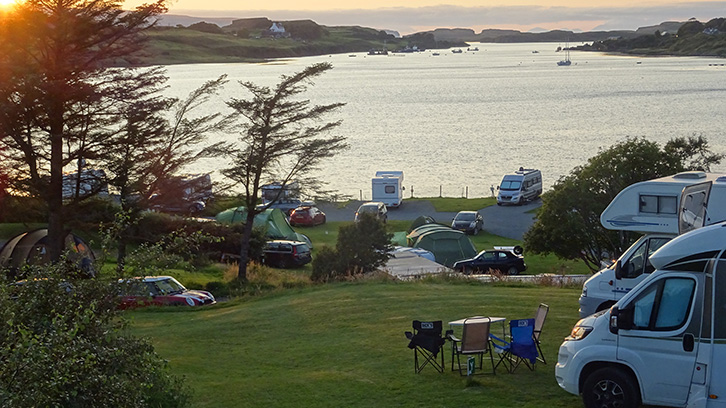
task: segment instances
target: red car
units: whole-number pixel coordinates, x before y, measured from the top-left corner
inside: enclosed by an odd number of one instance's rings
[[[321,210],[314,206],[302,206],[294,209],[290,216],[290,224],[293,226],[312,226],[324,224],[326,221],[326,215]]]
[[[129,309],[147,306],[160,306],[164,305],[189,306],[211,305],[217,303],[214,297],[210,292],[199,290],[188,290],[174,278],[169,276],[150,276],[141,278],[123,279],[118,281],[122,288],[120,309]]]

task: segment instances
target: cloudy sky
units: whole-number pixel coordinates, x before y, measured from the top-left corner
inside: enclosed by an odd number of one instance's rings
[[[278,0],[265,2],[259,1],[207,0],[172,0],[169,13],[203,17],[265,17],[276,20],[311,19],[322,25],[357,25],[382,29],[396,30],[403,34],[439,28],[471,28],[477,31],[487,28],[515,29],[520,31],[563,29],[587,31],[596,30],[635,29],[642,26],[654,25],[664,21],[684,21],[692,17],[705,22],[712,18],[726,16],[726,1],[682,1],[667,0],[648,2],[634,2],[630,0],[523,0],[375,0],[355,1],[335,0]],[[129,0],[125,3],[128,8],[138,4],[142,0]]]

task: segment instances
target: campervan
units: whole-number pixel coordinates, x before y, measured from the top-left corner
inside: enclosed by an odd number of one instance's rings
[[[690,231],[669,241],[650,257],[650,262],[656,269],[609,309],[580,320],[560,347],[555,374],[559,386],[573,394],[581,394],[586,408],[609,406],[632,408],[642,405],[712,408],[726,407],[726,339],[726,264],[726,222]]]
[[[542,194],[542,178],[540,170],[532,169],[526,169],[521,167],[512,174],[505,175],[498,187],[497,204],[502,205],[507,204],[520,205],[527,201],[534,200]]]
[[[607,309],[655,269],[648,261],[648,257],[688,226],[679,224],[690,220],[687,214],[695,214],[698,210],[706,214],[692,217],[691,222],[694,226],[709,225],[726,219],[726,176],[696,171],[689,171],[674,175],[636,183],[622,190],[602,213],[600,220],[603,227],[613,230],[633,231],[645,234],[620,256],[618,260],[592,276],[584,283],[582,293],[579,300],[581,318],[601,310]],[[708,198],[704,198],[702,188],[710,187]],[[679,205],[685,206],[679,217]]]
[[[403,198],[403,171],[378,171],[372,179],[372,201],[382,202],[388,207],[398,207],[401,205]]]

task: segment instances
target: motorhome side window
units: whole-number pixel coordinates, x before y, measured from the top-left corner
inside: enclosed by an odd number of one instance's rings
[[[655,282],[639,296],[633,303],[634,312],[633,321],[633,329],[657,331],[666,331],[675,330],[683,326],[686,322],[689,314],[696,285],[695,280],[688,278],[673,277],[659,280]]]
[[[390,185],[386,185],[388,186],[385,186],[385,193],[387,194],[391,194],[395,193],[395,186]]]
[[[640,212],[644,213],[667,214],[676,214],[678,205],[677,197],[673,196],[642,195],[641,195],[640,196],[640,203],[639,208]]]

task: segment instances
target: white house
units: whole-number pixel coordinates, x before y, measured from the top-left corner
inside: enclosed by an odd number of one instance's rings
[[[272,26],[269,29],[269,31],[273,34],[283,34],[285,33],[285,29],[282,25],[282,24],[277,22],[273,22]]]

